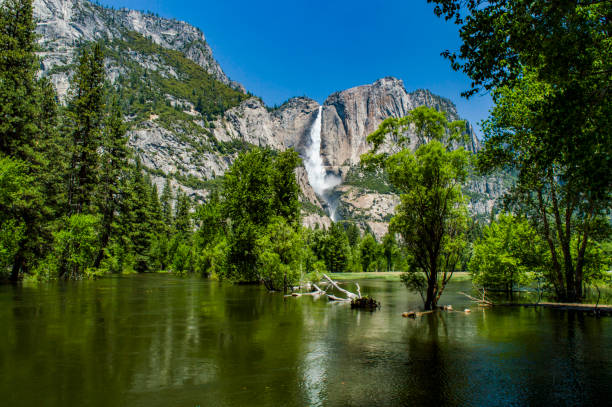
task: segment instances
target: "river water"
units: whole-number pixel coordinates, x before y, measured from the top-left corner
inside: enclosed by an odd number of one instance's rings
[[[514,308],[482,310],[474,307],[472,313],[446,312],[413,320],[400,317],[402,312],[418,307],[419,297],[409,294],[397,281],[361,280],[362,291],[382,301],[382,308],[375,312],[351,310],[348,306],[310,297],[284,298],[255,286],[235,286],[197,278],[181,278],[165,275],[136,275],[91,281],[0,287],[0,406],[413,406],[608,405],[612,399],[612,318],[596,318],[564,311]],[[441,302],[461,309],[471,305],[457,291],[469,290],[469,282],[450,284]]]

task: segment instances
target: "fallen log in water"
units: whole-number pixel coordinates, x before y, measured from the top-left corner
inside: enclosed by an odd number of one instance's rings
[[[489,300],[486,296],[486,291],[483,287],[482,293],[482,297],[479,299],[467,294],[463,292],[459,292],[459,294],[461,294],[465,296],[474,302],[478,303],[479,306],[492,306],[493,302]]]
[[[328,293],[315,284],[311,285],[317,290],[309,293],[294,293],[289,295],[285,295],[285,297],[289,297],[293,296],[297,297],[305,295],[327,295],[329,301],[342,302],[351,302],[351,308],[360,308],[372,310],[380,307],[380,303],[368,296],[364,297],[362,296],[359,284],[355,282],[358,295],[342,288],[333,280],[327,275],[323,274],[324,279],[333,287],[337,290],[345,294],[347,298],[340,297]]]
[[[361,297],[357,295],[342,288],[326,274],[323,274],[323,277],[335,288],[339,291],[344,293],[349,299],[357,298]]]

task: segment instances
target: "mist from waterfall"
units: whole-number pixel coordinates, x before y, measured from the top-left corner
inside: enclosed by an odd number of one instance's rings
[[[310,184],[315,192],[324,202],[328,210],[330,218],[335,221],[337,220],[337,208],[338,204],[337,200],[332,197],[331,193],[334,187],[341,183],[342,179],[336,175],[328,173],[323,164],[323,160],[321,154],[321,138],[322,108],[320,105],[315,120],[310,130],[310,143],[306,151],[306,157],[304,162]]]

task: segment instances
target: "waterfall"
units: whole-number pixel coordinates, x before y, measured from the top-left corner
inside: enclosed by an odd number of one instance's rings
[[[329,213],[330,218],[335,221],[337,220],[337,210],[338,202],[331,194],[333,188],[337,185],[341,183],[341,177],[328,173],[323,164],[323,160],[321,156],[321,138],[322,108],[320,105],[316,117],[309,133],[310,143],[306,151],[305,166],[310,184],[315,192],[323,201]]]

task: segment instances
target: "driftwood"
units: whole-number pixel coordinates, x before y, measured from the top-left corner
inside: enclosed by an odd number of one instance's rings
[[[363,297],[358,283],[355,283],[357,291],[357,294],[354,293],[342,288],[326,274],[323,274],[324,279],[333,287],[337,290],[345,294],[346,298],[339,297],[335,295],[330,294],[323,290],[317,284],[312,284],[316,291],[305,293],[296,293],[284,296],[287,297],[293,296],[297,297],[305,295],[326,295],[329,301],[342,302],[351,302],[351,308],[363,308],[372,310],[380,307],[380,304],[372,298],[367,296]]]
[[[350,302],[351,300],[352,299],[348,299],[339,297],[329,294],[327,294],[328,300],[331,301],[339,301]]]
[[[478,303],[479,306],[494,306],[493,302],[489,300],[486,296],[486,291],[483,287],[482,293],[482,297],[480,299],[467,294],[463,292],[459,292],[459,294],[461,294],[465,296],[474,302]]]
[[[323,274],[323,277],[335,288],[339,291],[344,293],[348,298],[349,299],[358,298],[362,297],[361,296],[348,291],[342,288],[334,281],[328,276],[325,274]]]
[[[316,289],[313,291],[308,292],[304,293],[292,292],[294,293],[286,295],[283,297],[291,297],[312,296],[317,296],[322,295],[327,293],[315,284],[312,284],[312,288]]]

